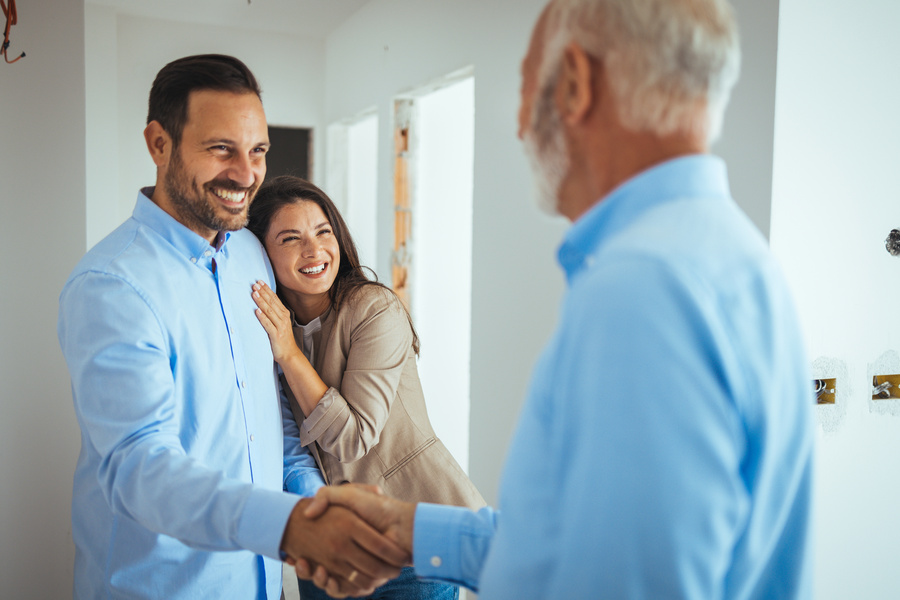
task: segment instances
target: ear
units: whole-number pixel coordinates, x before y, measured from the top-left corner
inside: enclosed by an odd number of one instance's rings
[[[594,85],[594,62],[584,49],[574,42],[570,42],[565,48],[563,53],[562,70],[558,101],[558,107],[565,123],[571,126],[583,121],[588,115],[598,99]]]
[[[144,131],[145,141],[149,152],[153,161],[157,167],[163,167],[167,165],[169,161],[172,148],[172,139],[159,122],[154,120],[147,125]]]

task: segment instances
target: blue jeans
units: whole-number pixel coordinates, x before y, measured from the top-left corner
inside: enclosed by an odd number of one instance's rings
[[[405,567],[397,578],[376,589],[372,595],[365,597],[371,600],[459,600],[459,588],[454,585],[417,579],[413,568]],[[301,600],[326,600],[332,598],[310,581],[298,580],[298,584]]]

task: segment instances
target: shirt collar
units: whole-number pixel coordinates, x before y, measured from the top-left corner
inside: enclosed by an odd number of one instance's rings
[[[726,166],[721,158],[705,154],[698,154],[668,160],[638,174],[624,182],[599,201],[578,219],[568,231],[558,251],[558,260],[565,272],[569,281],[584,268],[590,265],[602,242],[629,224],[645,212],[675,199],[689,197],[713,197],[730,198]]]
[[[140,190],[132,217],[144,226],[153,230],[169,243],[194,264],[210,267],[213,256],[218,252],[222,252],[227,259],[227,242],[232,232],[219,232],[212,246],[207,240],[178,221],[151,200],[155,188],[151,186]]]

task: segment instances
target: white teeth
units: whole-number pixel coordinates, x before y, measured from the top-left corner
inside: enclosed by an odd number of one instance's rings
[[[316,274],[320,273],[324,271],[326,264],[319,265],[321,266],[305,269],[300,269],[301,273],[308,274],[313,275],[311,274]]]
[[[237,203],[243,201],[246,192],[239,192],[224,190],[214,190],[214,194],[221,198],[230,202]]]

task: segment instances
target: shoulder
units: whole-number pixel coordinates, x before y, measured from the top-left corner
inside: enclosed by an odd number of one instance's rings
[[[394,335],[403,337],[411,336],[411,329],[405,308],[402,303],[393,291],[380,285],[366,284],[350,292],[338,308],[335,318],[336,327],[354,336],[377,336]]]
[[[343,301],[339,309],[339,313],[346,313],[362,317],[388,312],[391,313],[396,312],[400,314],[404,313],[404,308],[401,301],[391,289],[378,284],[365,284],[350,292]]]
[[[256,251],[262,251],[263,247],[259,240],[252,232],[245,228],[230,232],[228,242],[229,246],[235,247],[239,247],[242,249],[250,249]]]
[[[129,219],[123,223],[92,247],[78,262],[69,277],[70,281],[88,272],[106,272],[115,273],[123,261],[128,262],[127,256],[138,246],[142,244],[140,227],[136,221]]]

